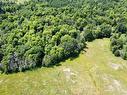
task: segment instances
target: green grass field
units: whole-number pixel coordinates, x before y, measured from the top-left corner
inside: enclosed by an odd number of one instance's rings
[[[89,48],[85,50],[87,52],[82,52],[78,57],[74,59],[70,59],[64,62],[63,63],[62,61],[60,66],[56,66],[49,68],[41,68],[31,71],[24,72],[7,75],[3,75],[5,74],[0,75],[0,95],[127,95],[127,61],[123,60],[120,58],[114,56],[110,50],[109,45],[109,39],[99,39],[92,42],[89,42],[87,46]]]

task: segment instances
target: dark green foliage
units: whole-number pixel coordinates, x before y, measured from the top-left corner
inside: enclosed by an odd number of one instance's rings
[[[50,51],[48,55],[44,56],[42,63],[42,65],[47,66],[53,65],[56,64],[62,60],[64,60],[64,49],[62,47],[54,46]]]
[[[92,32],[93,31],[87,30],[82,32],[84,32],[84,35],[85,41],[91,41],[95,39]]]
[[[60,46],[64,49],[64,54],[65,58],[73,56],[78,54],[81,48],[81,47],[78,42],[79,41],[75,39],[68,35],[66,35],[61,38],[61,42]]]
[[[99,37],[110,37],[112,32],[112,31],[111,27],[107,25],[103,25],[102,27],[101,25],[101,36]]]
[[[126,46],[127,42],[127,35],[125,34],[123,34],[119,33],[121,34],[116,33],[112,35],[114,36],[111,37],[111,46],[112,52],[113,52],[115,56],[120,56],[124,59],[127,59],[127,52],[126,54],[127,50]]]
[[[125,33],[127,32],[127,28],[126,25],[122,24],[120,24],[116,27],[118,28],[118,32]]]
[[[40,66],[51,66],[57,64],[61,61],[71,57],[77,56],[80,52],[86,45],[85,42],[87,41],[91,41],[97,38],[111,37],[111,48],[113,52],[116,56],[122,56],[125,60],[127,56],[125,46],[127,41],[126,36],[126,19],[122,13],[126,13],[126,10],[123,9],[126,4],[124,0],[123,1],[115,0],[31,0],[22,4],[16,4],[15,2],[7,1],[0,1],[0,59],[0,69],[4,72],[13,72],[22,71]]]

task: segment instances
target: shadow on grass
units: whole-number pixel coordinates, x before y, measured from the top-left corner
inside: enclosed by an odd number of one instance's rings
[[[86,45],[85,49],[82,49],[78,54],[74,55],[71,57],[67,57],[62,60],[60,60],[54,64],[52,64],[48,66],[43,66],[49,68],[53,68],[57,66],[61,66],[63,62],[65,62],[67,60],[73,61],[74,59],[78,58],[80,54],[84,54],[84,52],[87,52],[88,47]]]
[[[54,64],[52,64],[48,66],[43,66],[49,68],[59,67],[57,66],[62,66],[62,63],[66,61],[67,60],[73,61],[74,59],[78,58],[80,53],[77,54],[72,56],[73,57],[68,57],[61,60],[60,60]]]
[[[13,71],[11,72],[4,73],[8,75],[9,74],[15,74],[19,72],[23,72],[34,71],[38,69],[41,69],[42,67],[47,68],[52,68],[60,66],[62,66],[62,62],[63,63],[67,60],[73,61],[74,59],[78,58],[80,54],[84,54],[84,52],[87,52],[88,46],[87,48],[87,43],[86,45],[79,53],[72,56],[73,57],[70,56],[66,57],[61,60],[57,60],[57,61],[53,63],[55,64],[51,64],[47,66],[40,65],[32,68],[28,68],[21,71],[18,70],[14,72]],[[90,42],[92,42],[91,40]]]
[[[13,71],[11,72],[4,73],[8,75],[9,74],[15,74],[19,72],[23,72],[34,71],[38,69],[42,69],[42,67],[47,68],[52,68],[60,66],[62,66],[62,62],[63,63],[67,60],[73,61],[74,59],[78,58],[80,54],[84,54],[84,52],[87,52],[88,46],[87,48],[87,43],[86,45],[79,53],[74,55],[71,57],[70,56],[66,57],[61,60],[58,60],[52,64],[51,64],[47,66],[40,65],[32,68],[28,68],[21,71],[18,70],[14,72]]]

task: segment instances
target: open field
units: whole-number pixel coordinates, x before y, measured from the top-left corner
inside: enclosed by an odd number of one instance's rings
[[[115,57],[110,50],[109,45],[109,39],[99,39],[92,42],[89,42],[87,46],[88,50],[87,48],[84,53],[80,54],[76,59],[70,59],[64,62],[62,62],[60,66],[56,66],[49,68],[41,68],[31,71],[23,72],[14,74],[6,75],[0,75],[0,95],[127,95],[127,61],[124,60],[120,58]]]

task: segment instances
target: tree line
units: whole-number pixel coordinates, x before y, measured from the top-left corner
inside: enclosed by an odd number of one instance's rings
[[[86,41],[91,41],[98,38],[111,37],[111,42],[111,46],[113,53],[117,51],[113,47],[118,47],[112,41],[116,40],[115,37],[118,34],[125,38],[126,27],[125,23],[126,15],[125,17],[126,11],[125,9],[126,5],[126,0],[66,0],[66,2],[63,0],[32,0],[21,4],[17,4],[12,1],[5,2],[0,0],[0,6],[1,4],[0,11],[0,67],[1,71],[6,73],[13,72],[23,71],[29,69],[42,66],[51,66],[57,64],[62,61],[68,58],[77,56],[82,49],[86,47]]]

